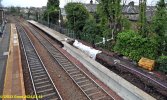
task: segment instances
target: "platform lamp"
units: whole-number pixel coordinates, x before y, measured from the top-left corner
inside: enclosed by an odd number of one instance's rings
[[[47,20],[48,18],[48,27],[50,22],[49,16],[49,12],[47,12],[48,14],[47,18],[48,16]]]
[[[59,21],[59,25],[61,28],[61,18],[60,20],[61,16],[61,9],[59,9],[59,18],[58,23]]]

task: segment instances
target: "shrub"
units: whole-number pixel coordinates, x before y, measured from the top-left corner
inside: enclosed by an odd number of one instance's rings
[[[157,45],[158,45],[157,41],[151,38],[144,38],[138,34],[133,31],[128,31],[119,33],[118,32],[116,44],[114,47],[114,51],[117,52],[118,52],[132,59],[133,60],[137,61],[142,57],[150,58],[151,59],[155,59],[157,55]]]
[[[158,65],[158,70],[163,72],[167,73],[167,56],[160,56],[157,61]]]

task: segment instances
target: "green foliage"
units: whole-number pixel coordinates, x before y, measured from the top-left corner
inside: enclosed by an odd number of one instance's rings
[[[167,18],[167,13],[165,3],[165,1],[163,6],[163,2],[161,2],[165,0],[161,0],[157,5],[157,10],[153,20],[153,28],[154,32],[155,32],[160,36],[164,36],[165,32],[166,34],[167,28],[166,29],[167,26],[167,20],[166,22]]]
[[[59,9],[60,11],[59,4],[59,0],[48,0],[47,5],[47,9],[44,13],[44,20],[48,21],[46,20],[48,20],[48,15],[49,17],[49,21],[52,23],[58,23],[59,15]]]
[[[12,13],[16,13],[17,11],[15,7],[13,6],[11,6],[10,11]]]
[[[65,6],[65,10],[67,14],[67,18],[68,22],[67,23],[69,28],[73,30],[74,30],[75,34],[76,32],[76,37],[80,39],[81,37],[80,35],[83,30],[85,24],[87,19],[89,18],[89,14],[85,7],[81,4],[79,3],[69,3]]]
[[[100,33],[100,29],[97,25],[94,19],[88,19],[85,24],[83,29],[83,33],[89,34],[96,35]]]
[[[59,9],[59,0],[48,0],[47,5],[47,9],[55,8]]]
[[[10,9],[10,13],[18,15],[20,14],[20,9],[22,8],[18,7],[11,6]]]
[[[89,18],[86,22],[84,27],[83,30],[84,36],[81,37],[84,38],[86,37],[88,38],[84,40],[92,41],[90,42],[93,43],[96,41],[96,37],[95,39],[96,35],[99,35],[101,32],[100,28],[96,23],[95,19],[93,18]],[[90,36],[88,37],[86,36]]]
[[[140,6],[139,20],[139,33],[145,37],[147,37],[147,32],[148,34],[147,29],[147,24],[146,11],[146,0],[142,0],[144,1],[140,4],[139,8]]]
[[[114,51],[118,52],[126,56],[127,56],[133,60],[137,61],[142,57],[146,57],[151,59],[155,59],[157,54],[157,45],[158,45],[156,40],[149,38],[144,38],[138,34],[132,31],[125,31],[127,32],[123,32],[118,34],[116,44],[114,48]]]
[[[31,13],[31,9],[28,9],[27,17],[30,18]]]
[[[131,26],[131,24],[129,20],[125,17],[124,17],[121,19],[123,30],[130,30]]]
[[[110,34],[112,33],[113,35],[120,31],[122,28],[121,24],[122,14],[121,15],[122,10],[120,9],[122,9],[120,3],[121,5],[121,0],[101,0],[97,8],[97,11],[100,16],[101,20],[101,24],[103,28],[108,30],[106,33],[105,31],[105,35],[107,32],[107,35],[109,31],[110,33]],[[111,29],[109,30],[107,29]],[[115,37],[114,35],[113,37]]]
[[[156,7],[157,9],[155,15],[153,19],[152,28],[153,33],[156,33],[158,35],[159,39],[159,49],[160,55],[165,54],[163,53],[167,53],[167,14],[166,5],[164,1],[165,0],[160,0],[157,5]]]
[[[157,61],[158,65],[158,70],[162,71],[163,72],[167,73],[167,56],[160,56]]]

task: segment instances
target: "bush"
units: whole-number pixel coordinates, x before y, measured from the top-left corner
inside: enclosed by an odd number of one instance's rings
[[[138,34],[133,31],[125,31],[127,32],[118,33],[117,38],[116,45],[114,47],[114,51],[117,52],[118,52],[128,57],[133,60],[138,61],[141,57],[145,57],[151,59],[155,59],[157,55],[157,50],[158,44],[156,40],[149,38],[144,38]]]
[[[157,61],[158,65],[158,70],[163,72],[167,73],[167,56],[160,56]]]

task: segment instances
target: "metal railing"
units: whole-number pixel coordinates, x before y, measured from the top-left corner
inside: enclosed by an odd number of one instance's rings
[[[99,36],[100,35],[95,35],[95,36],[91,34],[87,33],[81,33],[80,36],[81,36],[81,40],[83,40],[91,44],[97,46],[95,47],[100,47],[106,49],[110,49],[112,45],[112,43],[109,43],[112,41],[105,41],[105,43],[103,43],[103,37]],[[38,20],[38,22],[56,31],[67,36],[71,38],[76,39],[76,35],[74,31],[70,29],[63,27],[58,24],[49,23],[49,25],[47,21],[42,20]]]

